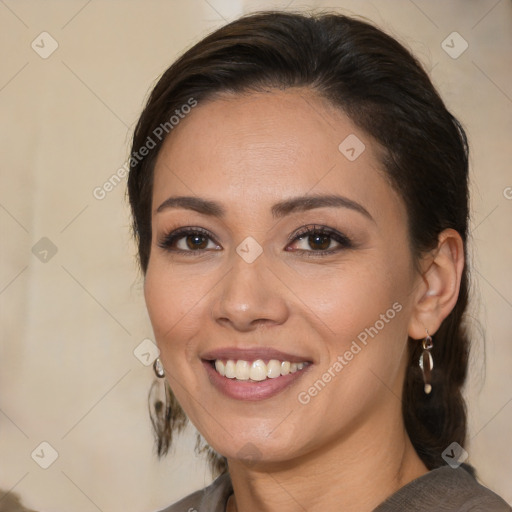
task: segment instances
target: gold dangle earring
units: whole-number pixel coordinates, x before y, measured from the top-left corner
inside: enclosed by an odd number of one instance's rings
[[[434,366],[433,358],[431,352],[432,347],[433,349],[433,342],[431,337],[427,329],[426,330],[427,335],[422,341],[422,346],[423,350],[420,356],[419,365],[422,371],[423,378],[424,384],[424,390],[425,394],[430,394],[432,390],[432,386],[431,381],[432,370]]]
[[[150,389],[148,399],[149,413],[155,436],[156,446],[158,457],[167,453],[172,443],[173,437],[184,429],[188,420],[183,410],[174,395],[166,379],[166,371],[160,358],[156,358],[153,364],[153,370],[156,377],[153,382]]]

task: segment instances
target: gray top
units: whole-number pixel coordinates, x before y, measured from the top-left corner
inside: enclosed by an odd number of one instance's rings
[[[462,467],[453,470],[450,466],[444,466],[433,470],[404,486],[377,507],[373,512],[397,512],[401,511],[430,512],[511,512],[512,508],[503,500],[493,492],[479,484],[471,474]],[[228,473],[224,473],[203,490],[197,491],[184,498],[161,512],[225,512],[226,502],[233,491],[231,481]]]

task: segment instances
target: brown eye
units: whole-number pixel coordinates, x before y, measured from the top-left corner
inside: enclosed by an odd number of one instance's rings
[[[201,249],[206,249],[208,244],[208,238],[202,235],[193,234],[195,235],[189,235],[185,237],[187,247],[192,250]]]
[[[324,250],[328,249],[331,244],[331,236],[323,234],[316,234],[312,235],[308,235],[307,239],[310,247],[315,250]]]
[[[218,250],[221,248],[212,238],[211,234],[201,228],[181,228],[164,235],[158,242],[158,246],[169,252],[184,253],[190,254],[195,253],[200,253],[204,251]]]
[[[329,255],[352,247],[352,243],[349,238],[335,230],[322,226],[311,226],[303,229],[297,234],[292,236],[292,244],[293,248],[288,250],[306,254],[309,256],[320,256]]]

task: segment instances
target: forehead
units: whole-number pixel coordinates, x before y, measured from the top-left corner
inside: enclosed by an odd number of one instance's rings
[[[378,155],[381,148],[340,110],[307,89],[288,89],[237,95],[224,95],[197,105],[174,129],[162,146],[155,168],[153,200],[154,209],[170,195],[196,195],[221,201],[239,208],[250,206],[254,209],[274,202],[283,198],[311,193],[338,192],[364,203],[374,203],[374,209],[379,207],[378,197],[396,199],[385,178]]]

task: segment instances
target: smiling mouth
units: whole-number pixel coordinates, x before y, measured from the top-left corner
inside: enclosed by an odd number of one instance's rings
[[[294,373],[299,372],[311,364],[309,361],[297,362],[283,361],[275,359],[266,360],[258,359],[252,361],[228,359],[229,360],[216,359],[208,361],[218,374],[229,379],[240,381],[250,381],[259,382],[276,378]]]

